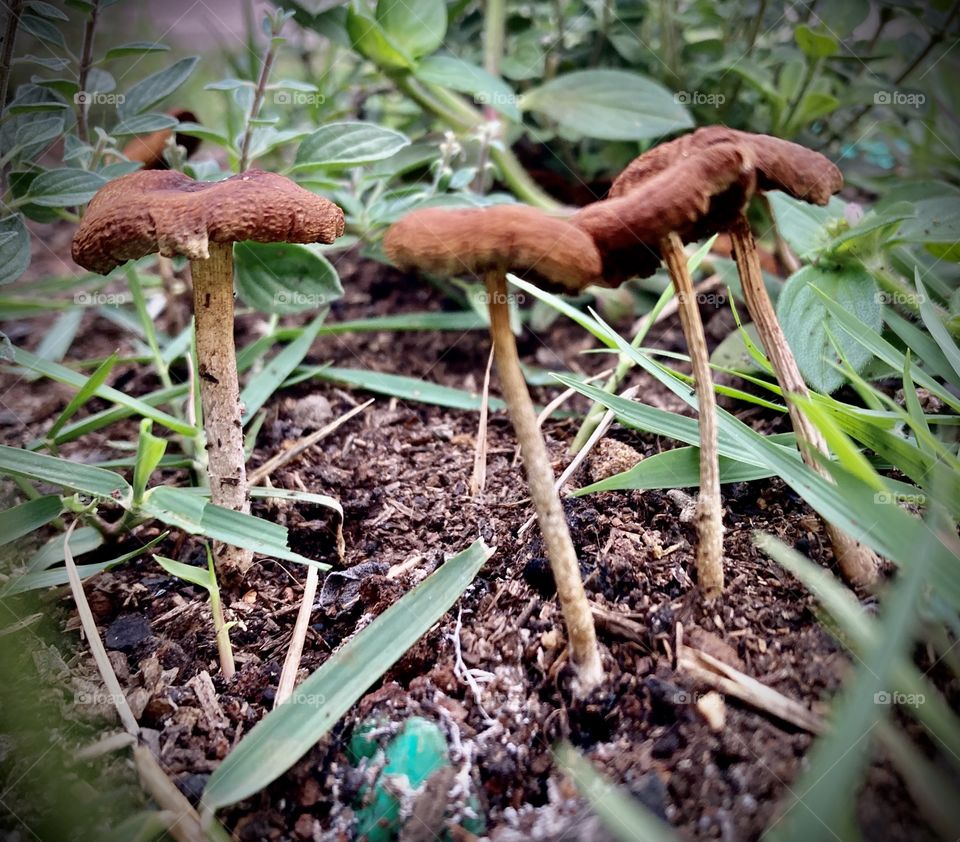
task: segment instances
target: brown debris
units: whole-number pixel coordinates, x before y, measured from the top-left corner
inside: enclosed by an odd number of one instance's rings
[[[145,169],[108,182],[92,199],[72,243],[72,257],[82,267],[104,275],[123,262],[156,252],[169,257],[181,254],[193,260],[208,259],[210,242],[223,244],[246,240],[261,242],[330,243],[344,232],[343,212],[333,202],[304,189],[284,176],[253,169],[218,182],[198,182],[179,172]]]

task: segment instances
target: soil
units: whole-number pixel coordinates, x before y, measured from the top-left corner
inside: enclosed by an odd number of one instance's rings
[[[302,661],[303,676],[450,556],[480,537],[497,550],[460,600],[299,763],[263,792],[219,814],[237,839],[349,839],[362,774],[351,767],[346,747],[357,726],[374,720],[394,732],[412,715],[436,722],[452,744],[452,761],[477,798],[493,840],[601,840],[608,835],[551,760],[551,744],[568,737],[603,772],[691,839],[753,840],[776,822],[813,737],[727,696],[723,728],[713,729],[696,704],[709,689],[679,670],[675,658],[679,625],[686,643],[711,653],[802,704],[822,713],[851,665],[842,649],[818,621],[817,604],[799,584],[753,546],[754,531],[768,531],[827,567],[833,558],[818,518],[778,479],[724,486],[728,584],[722,602],[706,612],[696,599],[692,525],[683,495],[655,491],[600,494],[567,502],[567,513],[591,601],[628,621],[598,627],[609,675],[605,692],[583,704],[572,699],[563,628],[538,530],[519,531],[531,513],[506,414],[490,413],[486,492],[469,496],[478,415],[379,396],[372,406],[272,476],[272,484],[337,496],[344,508],[345,568],[369,564],[353,601],[335,600],[314,611]],[[233,745],[269,710],[301,596],[304,570],[265,558],[224,594],[239,673],[227,684],[220,675],[205,593],[169,576],[148,555],[90,579],[85,589],[126,695],[164,769],[192,800]],[[0,797],[12,814],[0,822],[10,837],[64,839],[144,804],[121,751],[82,763],[70,755],[116,727],[79,628],[67,589],[2,604],[27,622],[24,629],[4,632],[9,723],[17,712],[32,720],[47,750],[13,727],[0,745]],[[480,388],[490,346],[483,330],[463,333],[372,333],[322,337],[307,360],[408,375],[475,392]],[[436,289],[348,253],[337,261],[347,295],[331,309],[330,321],[452,306]],[[302,435],[351,409],[369,395],[327,383],[306,382],[273,397],[250,464],[255,467]],[[877,759],[859,800],[863,836],[875,840],[933,839],[891,766]],[[6,377],[2,442],[21,446],[49,425],[71,393],[48,383],[25,384]],[[583,331],[561,320],[520,342],[523,358],[540,368],[600,371],[608,359],[579,353],[591,346]],[[293,550],[339,567],[330,519],[321,508],[258,501],[253,513],[288,526]],[[650,456],[673,442],[617,427],[574,481],[577,485],[611,472],[630,450]],[[70,357],[89,358],[132,349],[129,334],[90,312]],[[125,421],[63,448],[65,455],[85,462],[124,455],[137,430]],[[550,420],[543,429],[557,470],[564,468],[577,420]],[[151,375],[119,366],[110,382],[131,395],[157,388]],[[646,402],[678,411],[684,406],[641,372],[631,374]],[[156,550],[184,561],[201,560],[202,546],[174,532]],[[675,318],[653,329],[647,344],[682,351],[682,336]],[[148,524],[118,545],[105,546],[83,561],[112,557],[158,534]],[[785,429],[781,416],[737,406],[742,418],[766,433]],[[727,310],[703,311],[713,345],[731,328]],[[33,348],[41,337],[36,321],[9,328],[16,343]],[[238,319],[238,341],[253,339],[264,323],[253,313]],[[409,572],[394,579],[376,571],[403,563]],[[445,839],[472,838],[448,820]],[[535,389],[535,400],[546,403],[558,389]],[[79,813],[68,833],[55,821]],[[163,481],[184,481],[184,474],[169,470]],[[484,679],[469,686],[463,667]],[[443,836],[442,820],[423,839]],[[43,753],[35,769],[26,759]]]

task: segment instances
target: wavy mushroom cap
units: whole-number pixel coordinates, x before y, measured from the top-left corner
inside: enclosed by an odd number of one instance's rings
[[[164,154],[168,139],[176,134],[176,143],[185,148],[187,159],[196,151],[200,144],[200,139],[194,136],[177,133],[174,127],[135,137],[124,146],[122,153],[128,160],[142,163],[145,169],[168,169]],[[184,109],[173,109],[168,113],[181,122],[197,122],[196,115]]]
[[[179,172],[166,170],[141,170],[109,182],[94,195],[72,242],[73,261],[87,269],[104,275],[120,264],[156,252],[168,257],[183,255],[192,260],[209,258],[208,244],[251,240],[260,242],[331,243],[344,232],[344,218],[340,207],[282,176],[253,169],[218,182],[198,182]]]
[[[638,174],[627,190],[622,174],[611,190],[610,198],[587,205],[570,218],[570,222],[590,235],[603,258],[603,274],[607,284],[617,284],[634,277],[652,275],[661,263],[660,243],[669,233],[676,233],[685,242],[694,241],[729,226],[744,209],[756,187],[756,174],[750,152],[732,143],[721,143],[699,150],[696,155],[682,156],[657,152],[660,146],[643,156],[642,177]]]
[[[839,191],[843,185],[843,177],[839,169],[822,154],[798,144],[768,135],[751,133],[720,126],[708,126],[655,147],[637,158],[617,177],[610,190],[610,197],[622,196],[644,185],[646,181],[679,162],[701,155],[708,154],[710,149],[719,145],[736,145],[750,158],[757,173],[757,189],[762,190],[781,190],[800,200],[824,206],[833,194]]]
[[[604,283],[601,274],[602,262],[597,248],[589,235],[566,220],[549,216],[533,207],[515,204],[504,204],[481,208],[459,209],[426,208],[411,212],[389,229],[384,239],[384,250],[397,267],[407,271],[416,270],[439,275],[473,274],[480,275],[490,271],[508,271],[566,291],[578,291],[593,283]]]

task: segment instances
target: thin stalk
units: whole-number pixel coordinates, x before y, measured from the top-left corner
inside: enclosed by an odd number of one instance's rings
[[[823,58],[819,58],[807,63],[804,76],[799,89],[789,106],[786,113],[786,118],[780,122],[780,133],[792,134],[793,124],[804,98],[813,83],[819,74],[823,62]]]
[[[700,445],[700,484],[697,517],[698,544],[695,552],[699,586],[705,601],[711,601],[721,596],[724,584],[723,557],[723,530],[717,443],[717,409],[704,330],[700,316],[692,280],[681,240],[676,233],[670,233],[661,243],[661,253],[677,292],[678,309],[692,365],[697,402]]]
[[[787,405],[801,454],[806,464],[826,479],[830,480],[830,474],[816,457],[817,452],[829,457],[830,450],[826,440],[820,431],[795,403],[793,396],[808,397],[809,391],[777,319],[764,283],[756,244],[746,216],[741,215],[730,231],[733,250],[747,307],[775,373]],[[842,574],[847,581],[857,585],[868,584],[876,579],[878,571],[878,559],[872,551],[832,524],[824,522]]]
[[[208,260],[191,260],[198,369],[196,374],[200,387],[212,503],[232,510],[249,513],[249,503],[244,456],[242,417],[234,338],[234,303],[232,269],[232,245],[210,242]],[[218,570],[222,573],[245,573],[252,562],[252,551],[226,546],[218,550]]]
[[[88,76],[93,63],[93,54],[94,38],[100,10],[100,0],[93,0],[89,16],[86,20],[78,76],[78,90],[82,95],[78,101],[77,116],[77,133],[80,139],[86,143],[88,139],[87,110],[89,97],[85,95]]]
[[[500,60],[504,50],[506,6],[505,0],[486,0],[484,15],[484,68],[490,73],[496,76],[500,76]]]
[[[748,35],[746,48],[743,55],[744,60],[749,60],[753,53],[766,12],[768,0],[760,0],[759,8],[754,18]],[[743,82],[742,74],[735,77],[733,88],[728,99],[724,105],[723,114],[724,118],[734,105],[741,89]]]
[[[25,0],[13,0],[8,7],[8,14],[3,35],[2,53],[0,51],[0,115],[6,107],[13,53],[16,37]],[[5,197],[7,190],[7,167],[3,166],[0,170],[0,199]]]
[[[521,369],[515,340],[510,324],[506,278],[501,271],[487,274],[486,282],[495,360],[503,394],[521,449],[527,480],[556,584],[558,596],[568,634],[571,660],[576,670],[575,692],[584,697],[603,682],[603,673],[592,615],[580,574],[580,568],[560,499],[554,487],[555,478],[546,447],[537,425],[537,417]]]
[[[282,25],[282,21],[274,26],[271,31],[270,45],[265,54],[247,121],[242,143],[238,171],[243,172],[250,166],[250,151],[254,130],[253,122],[257,117],[262,106],[267,84],[276,58],[277,48],[277,38]]]
[[[133,264],[128,264],[126,271],[128,282],[137,313],[160,380],[163,386],[168,389],[172,388],[173,384],[169,374],[169,368],[162,355],[157,338],[153,321],[147,311],[145,298],[139,276]]]
[[[213,580],[213,586],[209,589],[210,607],[215,631],[221,671],[225,680],[229,681],[235,675],[235,665],[232,647],[229,635],[229,627],[225,621],[219,588],[216,582],[212,562],[209,570]]]

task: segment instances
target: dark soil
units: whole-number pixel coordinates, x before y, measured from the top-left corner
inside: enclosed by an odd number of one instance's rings
[[[457,606],[390,670],[320,744],[266,791],[220,814],[237,839],[349,839],[360,774],[351,768],[345,748],[356,726],[371,719],[398,726],[413,714],[439,723],[454,748],[452,762],[478,794],[492,840],[608,838],[572,787],[552,765],[550,745],[567,736],[603,771],[691,839],[755,840],[773,822],[812,742],[811,736],[727,697],[724,727],[713,731],[695,703],[710,689],[692,682],[675,663],[678,625],[686,643],[710,652],[798,702],[822,712],[850,666],[844,653],[818,621],[814,599],[752,544],[754,530],[768,531],[828,567],[833,560],[819,520],[779,479],[724,487],[728,584],[722,604],[705,613],[696,599],[692,523],[682,520],[683,498],[662,492],[607,493],[569,501],[566,508],[591,601],[631,623],[601,623],[599,632],[610,673],[605,693],[585,704],[571,700],[562,624],[537,529],[518,534],[531,512],[506,415],[491,413],[486,492],[469,497],[478,414],[379,397],[370,408],[270,478],[274,486],[306,489],[339,497],[345,512],[346,567],[409,564],[405,576],[366,575],[353,605],[336,602],[314,612],[302,662],[304,675],[456,551],[480,537],[497,550]],[[262,558],[242,583],[225,596],[239,673],[228,685],[220,677],[205,594],[167,575],[147,556],[89,580],[87,594],[146,740],[182,791],[195,800],[208,776],[234,745],[269,709],[300,599],[304,572],[296,566]],[[6,613],[41,611],[70,633],[62,639],[41,618],[6,637],[15,693],[25,711],[38,683],[58,684],[56,716],[37,724],[66,752],[95,741],[98,727],[114,729],[65,588],[36,598],[4,603]],[[484,332],[463,333],[380,333],[323,337],[307,360],[403,374],[478,392],[489,348]],[[437,290],[347,254],[339,262],[347,295],[331,311],[332,320],[445,307]],[[309,381],[273,398],[251,465],[260,464],[293,440],[347,411],[368,395]],[[876,840],[918,840],[932,837],[890,766],[877,762],[859,801],[864,836]],[[45,382],[27,384],[6,378],[2,441],[22,445],[50,424],[71,393]],[[40,826],[44,810],[67,810],[55,781],[36,780],[32,799],[22,796],[31,774],[22,752],[38,750],[12,734],[0,748],[0,799],[12,792],[25,823]],[[561,319],[536,337],[526,332],[520,352],[542,368],[602,369],[607,358],[579,353],[591,346],[585,333]],[[289,527],[293,550],[337,565],[331,523],[322,509],[259,501],[253,512]],[[110,756],[87,774],[67,763],[71,786],[95,769],[94,790],[116,792],[113,806],[142,803],[122,760]],[[91,313],[70,356],[85,359],[131,348],[127,334]],[[136,438],[134,424],[123,423],[64,448],[69,457],[88,462],[124,454],[113,445]],[[556,469],[562,469],[578,422],[559,419],[544,427]],[[615,427],[609,437],[645,456],[672,446],[672,442]],[[613,472],[624,448],[607,443],[587,464],[575,484]],[[132,395],[157,387],[152,378],[128,367],[114,371],[112,383]],[[679,411],[681,403],[643,374],[632,375],[645,401]],[[158,550],[180,560],[200,560],[201,546],[174,533]],[[680,327],[674,319],[652,331],[647,344],[681,351]],[[741,415],[764,433],[782,429],[783,418],[752,410]],[[97,551],[106,559],[157,534],[148,524],[122,544]],[[714,342],[730,329],[727,310],[703,314]],[[17,331],[16,343],[32,347],[40,338],[35,321]],[[263,320],[250,314],[238,322],[244,338],[253,338]],[[472,690],[456,667],[458,645],[464,666],[482,678]],[[65,669],[40,668],[40,651],[60,657]],[[18,839],[32,838],[12,817],[0,823]],[[541,390],[534,398],[548,401],[556,390]],[[455,827],[448,838],[471,838]],[[213,680],[215,705],[204,691]]]

